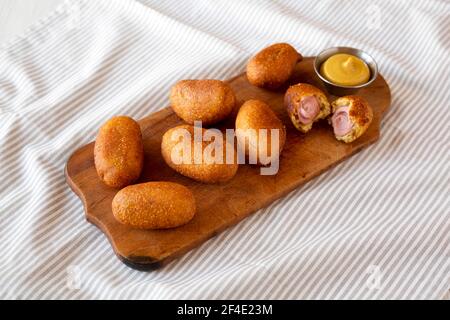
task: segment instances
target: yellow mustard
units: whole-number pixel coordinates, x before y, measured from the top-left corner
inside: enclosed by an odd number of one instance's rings
[[[321,66],[320,71],[321,75],[334,84],[346,86],[352,86],[364,84],[370,79],[370,69],[364,61],[357,57],[349,54],[339,53],[328,58]]]

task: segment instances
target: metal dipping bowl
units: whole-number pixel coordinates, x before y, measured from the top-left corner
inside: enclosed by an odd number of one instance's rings
[[[324,84],[329,93],[338,96],[342,96],[354,94],[360,89],[368,86],[377,78],[378,74],[378,68],[376,63],[374,59],[367,53],[359,49],[348,47],[333,47],[325,50],[321,52],[317,56],[314,61],[314,69],[316,74],[321,80]],[[368,66],[371,74],[369,80],[365,83],[360,85],[350,86],[345,86],[336,84],[328,80],[320,74],[320,68],[323,62],[324,62],[331,56],[338,53],[344,53],[353,55],[363,60]]]

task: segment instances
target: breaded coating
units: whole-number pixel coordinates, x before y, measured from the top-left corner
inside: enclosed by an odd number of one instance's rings
[[[178,183],[166,182],[147,182],[126,187],[119,191],[114,198],[112,202],[112,211],[115,218],[121,223],[129,226],[133,228],[144,229],[164,229],[177,227],[185,224],[191,220],[194,216],[196,211],[196,206],[195,199],[192,192],[186,187]]]
[[[142,170],[144,154],[141,130],[138,123],[131,118],[126,116],[116,116],[105,123],[100,129],[95,142],[94,153],[94,161],[97,172],[101,180],[108,186],[116,188],[121,188],[130,184],[139,178]]]
[[[369,127],[373,119],[373,112],[368,102],[360,96],[352,95],[340,97],[331,103],[332,107],[333,115],[330,121],[334,128],[336,139],[337,139],[346,143],[350,143],[360,137]],[[338,116],[343,117],[345,122],[348,117],[350,131],[342,135],[335,132],[339,131],[338,126],[342,125],[337,118]],[[341,112],[341,115],[337,114]]]
[[[225,82],[218,80],[182,80],[172,87],[170,94],[170,100],[172,108],[177,115],[186,122],[193,125],[195,121],[201,121],[204,126],[213,124],[227,118],[235,106],[236,100],[234,93],[230,86]]]
[[[181,125],[170,129],[163,135],[161,146],[161,152],[165,161],[172,169],[185,176],[204,183],[220,183],[225,182],[233,178],[238,170],[238,166],[233,145],[227,142],[223,136],[217,141],[214,138],[213,143],[208,141],[206,142],[202,140],[194,142],[194,127],[190,125]],[[214,145],[219,147],[221,153],[210,152],[205,152],[205,149],[212,150]],[[233,157],[227,164],[226,150],[230,150]],[[183,137],[184,132],[189,134],[189,139]],[[191,154],[184,153],[183,150],[189,150]],[[202,127],[202,135],[206,130]],[[177,157],[175,161],[172,156]],[[201,152],[194,152],[199,149]]]
[[[260,152],[260,143],[258,131],[260,129],[267,129],[267,144],[264,146],[267,150],[262,149],[263,154],[267,154],[268,158],[272,156],[271,152],[272,142],[270,129],[278,129],[279,139],[277,142],[278,146],[278,153],[280,155],[286,140],[286,130],[281,120],[278,118],[269,105],[262,101],[254,99],[245,102],[241,107],[236,118],[236,135],[240,145],[245,147],[245,153],[247,156],[251,153],[257,155],[257,163],[266,165],[259,156]],[[245,133],[247,129],[256,129],[256,136],[253,137]]]
[[[286,43],[277,43],[265,48],[250,59],[247,65],[247,76],[248,80],[252,85],[269,89],[276,89],[286,83],[293,73],[295,65],[302,60],[302,56],[290,45]]]
[[[297,129],[302,132],[305,133],[312,129],[313,123],[321,119],[328,117],[331,111],[330,104],[324,92],[312,85],[305,83],[299,83],[288,88],[284,98],[284,103],[289,116],[292,122]],[[305,101],[310,99],[312,99],[312,103],[316,103],[318,107],[315,113],[310,113],[310,118],[304,118],[302,115],[302,109],[305,105]]]

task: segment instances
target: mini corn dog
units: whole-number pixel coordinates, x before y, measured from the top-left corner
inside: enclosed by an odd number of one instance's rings
[[[366,100],[359,96],[353,96],[345,96],[339,98],[332,103],[332,108],[333,114],[330,121],[332,125],[336,139],[337,139],[346,143],[350,143],[360,137],[368,128],[373,118],[373,112],[370,106]]]

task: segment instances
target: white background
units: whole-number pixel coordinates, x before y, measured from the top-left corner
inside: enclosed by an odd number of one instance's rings
[[[14,35],[22,33],[24,30],[41,17],[45,16],[50,11],[65,0],[0,0],[0,42],[2,43],[11,39]]]

